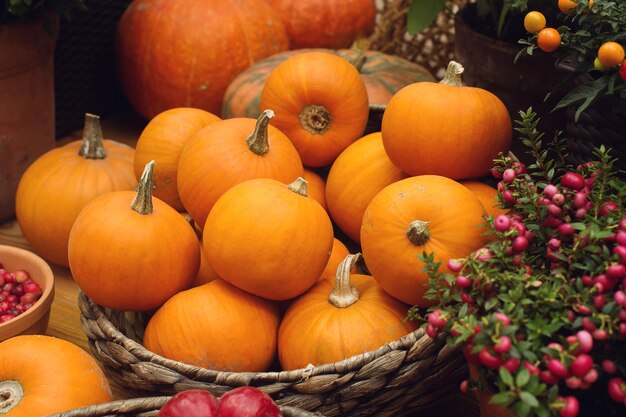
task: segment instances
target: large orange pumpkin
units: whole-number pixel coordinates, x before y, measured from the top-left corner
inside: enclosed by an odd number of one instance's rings
[[[0,415],[7,417],[39,417],[111,401],[112,397],[109,383],[95,359],[82,349],[70,342],[49,336],[39,335],[21,335],[6,340],[0,343]]]
[[[461,65],[453,61],[449,65],[445,78],[439,83],[424,82],[411,84],[398,91],[390,101],[383,115],[381,128],[384,147],[391,161],[402,170],[410,175],[421,175],[428,174],[445,176],[456,180],[460,180],[484,177],[492,167],[494,158],[501,152],[508,152],[512,137],[512,127],[509,114],[502,101],[489,91],[475,87],[466,87],[461,84],[460,76],[464,69]]]
[[[74,279],[83,292],[97,303],[115,310],[145,311],[157,308],[179,291],[188,288],[198,273],[200,258],[200,247],[195,233],[184,217],[164,202],[152,196],[152,176],[154,160],[145,169],[136,192],[126,191],[107,193],[93,200],[79,214],[71,230],[69,240],[69,264]]]
[[[407,85],[415,82],[435,80],[428,70],[422,66],[397,56],[371,50],[365,51],[361,60],[359,60],[359,52],[351,49],[332,50],[328,49],[299,49],[279,53],[259,61],[238,75],[229,85],[224,96],[222,111],[222,117],[226,118],[241,117],[258,117],[261,93],[264,85],[271,72],[280,64],[292,56],[302,53],[315,51],[337,54],[355,65],[364,81],[370,105],[385,105],[398,90]]]
[[[153,180],[155,184],[154,195],[179,211],[184,211],[184,207],[178,195],[177,182],[177,173],[178,163],[183,147],[194,134],[209,124],[221,120],[216,116],[204,110],[192,108],[173,108],[165,111],[155,116],[143,130],[137,142],[134,158],[134,171],[137,179],[139,179],[147,163],[154,159],[155,163]]]
[[[360,232],[363,215],[369,203],[376,194],[386,186],[408,176],[392,163],[385,152],[380,131],[365,136],[352,144],[342,152],[334,162],[328,174],[326,186],[326,196],[328,208],[331,218],[346,235],[355,242],[360,243]]]
[[[224,1],[220,0],[187,0],[183,2],[167,0],[133,0],[119,20],[116,44],[116,62],[121,85],[128,99],[141,115],[149,119],[170,108],[181,107],[200,108],[216,114],[220,112],[222,98],[227,87],[234,77],[258,60],[288,49],[289,42],[285,28],[279,18],[263,0]]]
[[[151,318],[146,328],[143,341],[146,348],[155,353],[170,359],[205,368],[235,372],[258,372],[268,370],[276,354],[277,334],[280,319],[277,308],[272,302],[242,291],[219,278],[207,284],[187,290],[175,295],[162,306]]]
[[[323,48],[344,48],[350,46],[357,37],[366,36],[372,32],[375,23],[376,9],[374,0],[265,0],[279,15],[286,27],[292,49],[312,47]]]
[[[362,353],[376,349],[407,334],[417,327],[412,321],[404,321],[408,307],[384,292],[372,277],[350,272],[359,255],[348,256],[340,265],[333,283],[323,280],[289,306],[281,323],[278,336],[278,352],[282,369],[287,370],[303,368],[310,364],[315,366],[335,362]]]
[[[374,197],[368,206],[362,220],[361,241],[364,260],[370,272],[384,290],[399,300],[409,304],[425,307],[431,305],[432,301],[424,298],[428,276],[423,270],[423,263],[417,255],[434,253],[435,262],[442,262],[444,271],[448,259],[466,257],[470,252],[479,248],[484,244],[483,230],[478,226],[484,222],[484,208],[476,196],[468,189],[459,183],[446,177],[430,175],[423,175],[404,179],[387,186]]]
[[[20,179],[16,195],[16,217],[25,238],[40,256],[53,263],[68,267],[68,241],[71,228],[80,210],[89,202],[98,196],[111,191],[124,190],[133,190],[137,184],[133,171],[134,149],[124,144],[103,138],[98,115],[86,114],[85,119],[85,126],[82,140],[74,141],[45,153],[31,164]]]
[[[363,81],[356,68],[345,60],[333,54],[321,52],[308,52],[295,55],[283,62],[271,73],[263,88],[260,103],[261,108],[274,110],[276,114],[273,124],[290,138],[298,151],[305,166],[316,167],[328,165],[349,145],[363,134],[369,113],[367,92]]]
[[[249,180],[235,186],[223,194],[213,207],[207,219],[203,234],[203,246],[208,260],[213,270],[226,281],[248,292],[273,300],[286,300],[302,294],[316,282],[328,261],[333,243],[333,227],[328,215],[321,206],[306,193],[306,182],[301,178],[288,185],[272,179],[257,179]]]
[[[268,123],[274,115],[271,110],[266,110],[257,120],[248,118],[239,118],[223,120],[206,127],[192,137],[184,147],[179,160],[178,173],[178,191],[183,205],[202,230],[206,218],[215,203],[222,194],[235,185],[247,180],[257,178],[270,178],[287,183],[303,174],[303,166],[298,153],[289,139],[284,134]]]

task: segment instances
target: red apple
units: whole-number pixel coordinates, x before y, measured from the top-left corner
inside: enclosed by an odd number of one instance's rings
[[[210,392],[198,389],[192,389],[177,393],[164,404],[158,413],[156,417],[218,417],[218,401]]]
[[[220,397],[218,409],[219,417],[281,417],[282,414],[278,406],[269,395],[254,387],[245,386],[233,389]]]

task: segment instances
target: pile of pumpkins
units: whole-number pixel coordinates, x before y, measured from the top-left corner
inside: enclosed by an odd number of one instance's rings
[[[26,171],[17,190],[17,217],[25,237],[45,258],[69,267],[79,287],[98,304],[115,310],[151,312],[144,338],[146,348],[162,356],[201,367],[232,371],[267,371],[277,355],[282,369],[294,369],[336,361],[380,347],[414,330],[417,324],[404,320],[409,306],[428,307],[433,301],[424,297],[428,278],[417,255],[433,253],[444,269],[447,259],[463,257],[484,245],[489,237],[484,235],[485,216],[497,213],[496,190],[477,180],[489,174],[493,159],[510,147],[512,131],[509,113],[497,97],[485,90],[461,86],[462,65],[452,62],[443,81],[413,82],[393,93],[384,113],[380,131],[363,136],[370,107],[367,86],[354,64],[335,53],[310,49],[281,58],[258,89],[258,117],[222,118],[199,108],[181,107],[164,110],[149,121],[134,149],[103,139],[97,116],[88,115],[82,143],[72,143],[45,154]],[[370,275],[355,273],[355,265],[361,256]],[[360,248],[360,253],[350,254],[347,246]]]

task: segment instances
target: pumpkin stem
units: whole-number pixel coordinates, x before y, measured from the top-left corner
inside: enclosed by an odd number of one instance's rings
[[[275,116],[274,111],[267,109],[261,114],[257,120],[254,132],[245,139],[250,150],[259,156],[263,155],[269,151],[268,128],[269,121]]]
[[[22,398],[24,394],[23,389],[20,383],[16,381],[12,380],[6,380],[0,382],[0,415],[4,415],[8,413],[13,408],[18,405]]]
[[[428,222],[423,221],[419,220],[414,220],[409,226],[406,231],[406,235],[411,242],[415,245],[420,246],[426,243],[430,238],[430,232]]]
[[[153,204],[152,200],[154,184],[153,181],[153,173],[155,161],[153,160],[147,163],[141,176],[136,190],[136,194],[131,204],[131,208],[138,213],[142,215],[147,215],[153,213]]]
[[[329,296],[328,300],[330,304],[337,308],[346,308],[358,301],[360,295],[356,287],[352,286],[350,280],[350,274],[352,269],[361,256],[361,253],[355,253],[347,256],[339,265],[336,273],[334,286]]]
[[[299,115],[299,118],[302,128],[313,134],[317,134],[321,135],[330,129],[331,121],[331,114],[325,107],[317,105],[307,105]]]
[[[364,65],[367,60],[364,49],[359,48],[356,52],[356,55],[349,59],[350,64],[351,64],[356,68],[358,72],[362,72],[361,71]]]
[[[106,153],[103,142],[103,135],[100,122],[100,117],[94,114],[86,113],[83,134],[83,141],[79,151],[79,155],[87,159],[102,159],[106,158]]]
[[[459,87],[463,86],[461,79],[461,75],[464,71],[464,67],[459,63],[453,60],[449,62],[444,78],[440,82],[440,84],[444,84]]]
[[[302,196],[306,197],[308,196],[307,187],[308,183],[304,178],[300,177],[299,176],[296,180],[288,185],[288,189]]]

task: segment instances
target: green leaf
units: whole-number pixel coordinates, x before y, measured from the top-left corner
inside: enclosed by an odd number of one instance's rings
[[[499,370],[499,376],[502,381],[505,385],[509,386],[513,385],[513,378],[510,372],[504,367],[500,367]]]
[[[587,82],[574,89],[561,99],[554,108],[553,111],[573,105],[577,103],[582,102],[579,106],[575,114],[575,121],[578,121],[578,118],[583,111],[599,96],[604,92],[608,85],[609,77],[605,76],[592,81]]]
[[[523,402],[529,406],[529,407],[534,408],[539,406],[539,402],[537,398],[532,394],[524,391],[520,393],[520,397]]]
[[[515,382],[518,387],[522,388],[529,382],[530,378],[530,373],[527,368],[522,368],[516,376]]]
[[[442,11],[446,4],[446,0],[412,0],[407,14],[407,26],[409,34],[415,34],[420,32],[432,24],[437,15]]]
[[[516,398],[515,394],[514,393],[509,391],[504,391],[506,392],[501,392],[496,394],[492,396],[489,402],[493,404],[504,405],[502,406],[507,406],[513,402]]]

